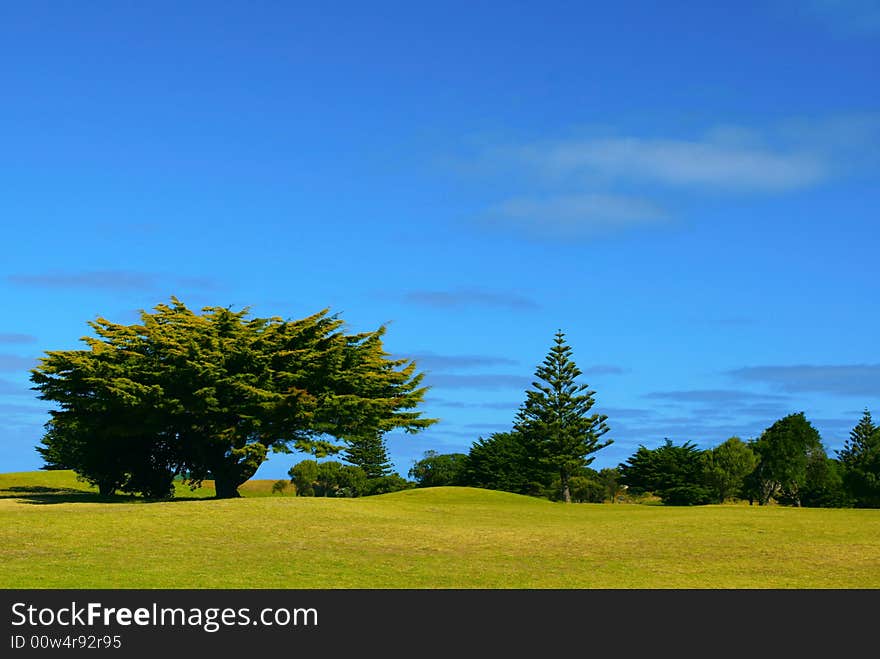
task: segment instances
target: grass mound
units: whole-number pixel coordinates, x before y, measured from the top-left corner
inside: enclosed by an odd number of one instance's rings
[[[252,484],[254,495],[232,500],[194,498],[154,503],[122,499],[105,502],[68,472],[36,472],[29,474],[0,474],[0,544],[5,550],[0,569],[1,588],[880,588],[880,510],[803,509],[733,505],[680,508],[638,505],[562,504],[513,494],[468,488],[426,488],[357,499],[308,498],[266,495],[273,481]]]

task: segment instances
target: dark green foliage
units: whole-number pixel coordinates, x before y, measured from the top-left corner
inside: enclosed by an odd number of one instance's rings
[[[841,464],[843,481],[846,489],[856,507],[880,508],[880,428],[873,423],[869,410],[865,409],[862,417],[856,426],[851,430],[849,438],[838,455]]]
[[[345,465],[337,461],[327,461],[319,463],[313,460],[303,460],[289,470],[289,474],[296,489],[297,496],[340,497],[358,497],[364,495],[367,491],[368,479],[363,470],[358,467],[350,465]]]
[[[398,474],[394,473],[388,475],[368,480],[364,496],[384,494],[395,492],[408,489],[415,487],[415,483],[405,479]]]
[[[738,437],[732,437],[716,447],[703,453],[704,467],[704,483],[711,492],[713,500],[720,503],[736,496],[741,492],[746,478],[755,468],[757,461],[757,457],[750,447]]]
[[[572,476],[569,481],[571,500],[576,503],[601,503],[605,500],[606,490],[602,483],[597,479],[593,479],[582,476]]]
[[[560,331],[555,334],[554,345],[535,373],[537,380],[531,384],[533,389],[526,392],[526,398],[517,415],[513,430],[524,438],[529,458],[538,464],[554,471],[559,476],[562,499],[567,502],[571,500],[569,479],[578,468],[589,465],[594,458],[588,456],[610,444],[612,440],[599,440],[609,429],[605,422],[607,416],[589,412],[594,404],[594,391],[590,391],[587,384],[577,384],[576,380],[582,373],[571,358],[571,348],[565,342],[564,334]]]
[[[849,507],[854,504],[844,485],[843,468],[840,462],[823,454],[815,453],[808,462],[805,483],[800,493],[800,505],[808,507],[817,507],[830,508]]]
[[[273,494],[283,494],[290,484],[287,480],[282,479],[274,482],[271,490]]]
[[[345,334],[342,321],[325,310],[301,320],[287,321],[277,318],[247,318],[247,310],[235,312],[225,308],[207,307],[198,315],[174,297],[170,305],[158,304],[153,313],[142,312],[140,324],[125,326],[100,319],[90,324],[98,337],[85,337],[89,350],[50,351],[31,375],[40,398],[58,403],[43,441],[43,456],[50,464],[66,464],[103,490],[140,491],[149,496],[168,496],[174,475],[183,473],[192,487],[213,478],[218,498],[237,496],[237,486],[251,478],[270,451],[288,452],[291,447],[320,456],[338,452],[350,441],[400,428],[414,433],[434,423],[414,411],[426,391],[412,361],[390,359],[381,346],[385,327],[370,333]]]
[[[465,474],[467,455],[461,453],[441,454],[429,449],[425,454],[423,458],[415,463],[409,471],[409,476],[416,482],[418,487],[457,486],[465,484]]]
[[[343,456],[346,462],[361,468],[370,480],[390,475],[392,471],[392,467],[383,434],[377,433],[370,435],[366,435],[362,437],[354,437],[349,440],[348,445]]]
[[[604,490],[603,500],[608,499],[612,503],[616,503],[618,499],[625,489],[621,480],[621,473],[619,468],[603,468],[598,473],[598,480]]]
[[[677,447],[667,438],[662,446],[651,450],[642,445],[619,469],[621,474],[620,482],[625,485],[635,494],[650,492],[659,497],[664,505],[699,505],[711,502],[711,491],[703,485],[703,453],[694,444],[687,442]]]
[[[487,438],[480,438],[470,447],[465,473],[465,482],[470,486],[523,494],[531,493],[534,489],[530,484],[545,482],[549,483],[552,478],[552,472],[542,467],[530,458],[522,435],[514,432],[494,433]]]
[[[315,496],[315,486],[317,482],[318,472],[318,463],[314,460],[303,460],[292,467],[288,473],[295,488],[297,496]]]
[[[749,499],[758,501],[761,506],[772,500],[798,506],[802,504],[802,495],[807,482],[808,466],[812,460],[823,460],[826,456],[819,434],[802,412],[789,415],[777,421],[764,431],[758,439],[750,442],[750,446],[759,459],[756,468],[745,480],[744,488]]]

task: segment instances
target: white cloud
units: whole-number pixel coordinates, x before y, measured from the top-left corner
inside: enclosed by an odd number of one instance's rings
[[[823,160],[812,153],[776,151],[753,145],[739,145],[729,140],[697,140],[647,139],[632,137],[614,137],[562,142],[524,148],[520,153],[525,161],[551,175],[563,176],[580,175],[586,176],[597,175],[632,181],[646,181],[675,186],[705,187],[763,191],[780,191],[806,187],[822,181],[829,174]]]
[[[629,228],[666,223],[667,215],[663,210],[651,203],[636,198],[599,194],[584,194],[580,195],[565,195],[542,198],[519,197],[506,200],[493,206],[483,221],[487,224],[496,225],[501,224],[518,228],[528,233],[557,237],[588,237],[606,234]]]

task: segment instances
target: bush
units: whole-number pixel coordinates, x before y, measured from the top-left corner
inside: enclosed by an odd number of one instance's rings
[[[276,481],[273,484],[271,490],[273,494],[283,494],[287,488],[291,485],[291,482],[287,480],[282,479]]]
[[[368,480],[364,496],[384,494],[414,488],[416,483],[406,480],[397,474],[393,474]]]
[[[569,487],[571,500],[576,503],[601,503],[605,500],[606,490],[605,486],[600,482],[581,476],[574,476],[569,479]]]

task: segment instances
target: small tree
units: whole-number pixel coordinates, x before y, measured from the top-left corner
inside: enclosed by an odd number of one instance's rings
[[[318,463],[313,460],[303,460],[292,467],[288,472],[292,482],[296,489],[296,496],[315,496],[315,487],[317,483],[318,475]]]
[[[687,442],[679,446],[674,445],[667,437],[663,445],[651,451],[642,445],[624,464],[619,466],[621,474],[621,482],[626,485],[636,494],[650,492],[659,497],[664,505],[699,505],[709,503],[711,499],[710,491],[703,485],[703,461],[702,452],[694,444]]]
[[[415,487],[415,482],[408,481],[395,472],[386,476],[367,480],[365,496],[384,494],[395,492],[408,489]]]
[[[620,472],[618,468],[603,468],[598,473],[598,479],[604,489],[605,497],[609,499],[611,503],[616,503],[618,498],[625,488],[620,480]]]
[[[346,462],[361,468],[369,479],[379,478],[391,474],[393,469],[388,453],[384,437],[381,433],[371,433],[361,437],[355,437],[349,439],[347,448],[343,456]]]
[[[415,462],[409,472],[410,477],[414,479],[419,487],[455,486],[463,484],[467,456],[461,453],[441,454],[429,449],[424,455],[423,459]]]
[[[732,437],[713,449],[703,452],[704,462],[703,472],[706,485],[712,492],[716,501],[721,503],[739,494],[742,489],[745,479],[754,469],[757,462],[757,458],[749,446],[738,437]]]
[[[564,334],[561,330],[556,333],[553,347],[535,373],[537,380],[531,384],[533,389],[526,392],[526,398],[517,415],[513,431],[522,434],[532,459],[556,472],[560,480],[562,499],[567,503],[571,501],[570,485],[569,481],[575,470],[589,465],[594,459],[591,454],[611,444],[612,440],[599,440],[609,429],[606,424],[607,416],[590,412],[595,402],[594,391],[590,391],[587,384],[579,384],[575,381],[582,373],[571,358],[572,349],[566,344]]]

